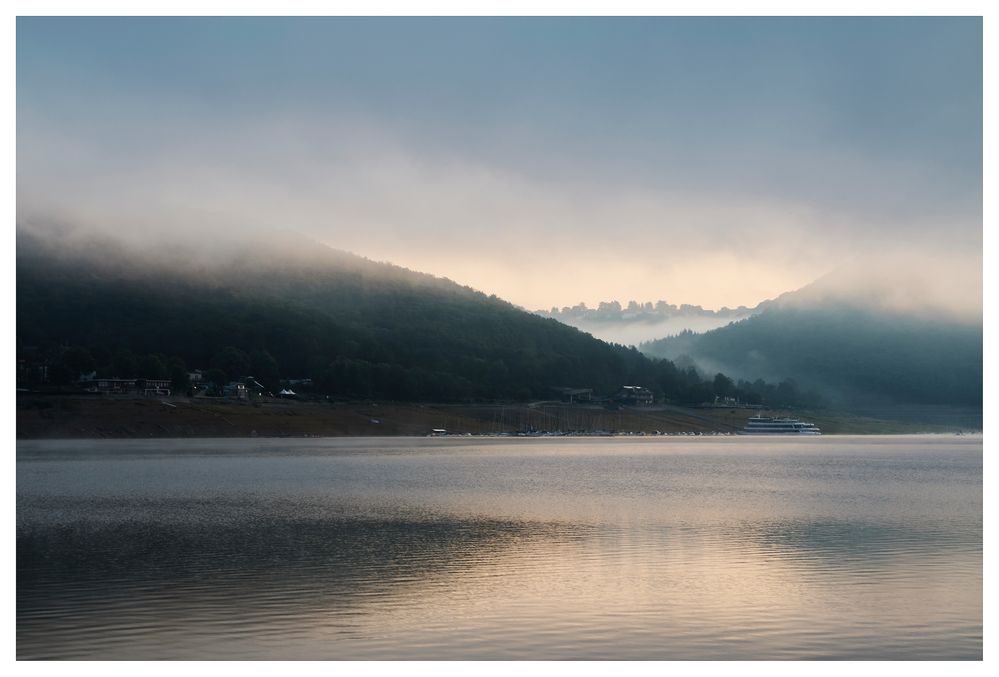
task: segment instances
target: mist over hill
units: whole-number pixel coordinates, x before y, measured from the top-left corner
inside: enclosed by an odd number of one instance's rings
[[[776,380],[793,379],[802,387],[815,389],[834,405],[844,407],[865,407],[887,405],[930,405],[981,406],[983,379],[983,336],[981,314],[981,271],[972,265],[960,271],[943,261],[895,267],[890,259],[869,268],[856,267],[839,270],[798,291],[781,296],[750,318],[701,334],[689,332],[643,344],[640,349],[648,355],[672,359],[690,359],[705,372],[722,371],[736,378]],[[951,288],[947,294],[937,293],[943,285]]]
[[[648,387],[659,401],[694,404],[725,396],[772,406],[848,405],[894,403],[981,406],[983,329],[972,298],[964,309],[940,303],[915,281],[904,286],[911,294],[894,292],[884,281],[901,279],[881,268],[875,284],[855,272],[826,279],[753,308],[711,312],[693,306],[604,304],[590,313],[567,308],[557,313],[620,327],[680,318],[727,322],[747,312],[748,317],[701,334],[685,331],[674,337],[644,343],[639,350],[605,342],[553,318],[542,317],[449,280],[366,259],[291,234],[266,231],[243,233],[239,238],[137,240],[70,229],[19,227],[17,233],[17,357],[48,365],[53,379],[67,381],[81,373],[140,378],[173,377],[192,369],[213,370],[231,379],[253,376],[275,390],[282,379],[311,378],[315,394],[405,401],[550,400],[556,387],[587,388],[608,396],[625,384]]]
[[[535,311],[543,317],[550,317],[577,328],[605,341],[629,345],[634,345],[686,331],[705,332],[748,317],[758,312],[762,306],[751,308],[744,306],[733,308],[724,307],[717,311],[705,309],[698,305],[683,304],[677,305],[661,300],[654,303],[631,301],[625,306],[616,301],[602,302],[595,308],[588,308],[583,302],[575,306]]]
[[[309,378],[317,395],[419,401],[552,398],[552,387],[592,388],[598,394],[612,394],[625,383],[645,386],[664,399],[698,402],[712,397],[709,379],[619,345],[611,345],[557,321],[536,316],[499,299],[447,280],[362,258],[291,235],[264,233],[228,241],[138,243],[74,230],[19,228],[17,234],[17,356],[48,365],[50,380],[69,381],[92,369],[102,376],[161,378],[194,369],[219,370],[227,379],[252,376],[275,389],[280,379]]]

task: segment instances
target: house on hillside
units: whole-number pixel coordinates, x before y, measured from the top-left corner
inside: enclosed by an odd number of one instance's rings
[[[150,396],[169,396],[171,392],[171,381],[166,379],[103,378],[90,377],[79,380],[80,385],[90,392],[103,394],[116,395],[128,394]]]
[[[136,383],[137,388],[141,388],[143,396],[169,396],[171,393],[171,381],[167,379],[139,379]]]
[[[104,394],[123,394],[135,392],[136,388],[136,379],[130,378],[98,378],[91,382],[89,390],[92,392],[96,392]]]
[[[223,396],[240,400],[248,400],[249,392],[245,384],[241,382],[231,382],[223,387]]]
[[[654,394],[648,389],[640,386],[628,385],[623,385],[613,399],[622,404],[634,406],[651,406],[654,401]]]

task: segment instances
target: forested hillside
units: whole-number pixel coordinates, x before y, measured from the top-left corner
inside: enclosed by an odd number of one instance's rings
[[[339,396],[418,401],[551,398],[553,386],[592,388],[599,394],[611,394],[624,383],[642,385],[675,402],[701,401],[712,398],[712,383],[691,370],[678,370],[670,361],[650,359],[633,349],[607,344],[566,325],[525,312],[503,301],[449,281],[356,257],[311,243],[286,249],[251,246],[234,253],[204,256],[195,251],[162,249],[152,256],[103,238],[68,243],[19,229],[17,244],[17,339],[19,356],[47,363],[49,383],[70,382],[93,368],[102,376],[151,378],[172,377],[181,385],[187,369],[216,370],[215,379],[251,376],[273,387],[283,378],[312,378],[314,392]]]
[[[642,351],[651,356],[674,359],[687,356],[703,369],[723,371],[741,378],[774,380],[793,379],[802,387],[815,389],[836,406],[891,404],[939,404],[981,407],[983,379],[982,325],[909,314],[874,310],[858,305],[825,303],[811,308],[791,303],[776,304],[748,319],[702,334],[687,333],[641,345]]]

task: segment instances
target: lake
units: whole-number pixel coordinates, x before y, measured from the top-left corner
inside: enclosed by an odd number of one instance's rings
[[[17,442],[17,657],[24,659],[968,659],[982,658],[982,437],[976,436],[824,437],[806,439],[770,437],[485,439],[415,438],[26,441]]]

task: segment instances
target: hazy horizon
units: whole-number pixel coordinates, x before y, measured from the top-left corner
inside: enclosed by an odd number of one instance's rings
[[[710,308],[754,306],[858,260],[878,261],[904,244],[910,260],[981,270],[982,47],[981,18],[715,18],[468,19],[232,18],[19,18],[17,23],[18,223],[68,223],[150,243],[165,237],[240,237],[248,231],[272,228],[297,232],[337,249],[444,277],[531,309],[662,299]],[[967,303],[967,288],[931,292],[946,303]]]

